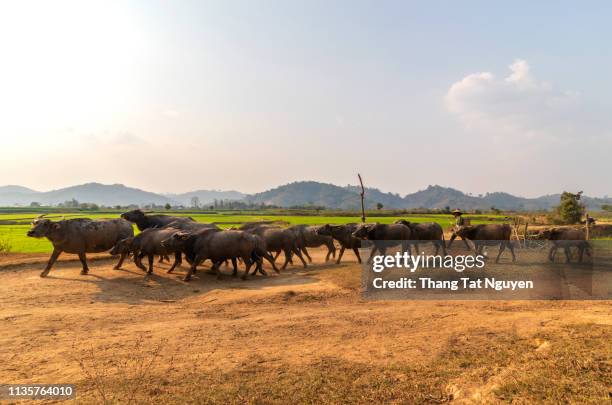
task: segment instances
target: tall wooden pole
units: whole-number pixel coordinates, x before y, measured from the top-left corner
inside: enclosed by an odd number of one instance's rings
[[[590,220],[589,215],[590,214],[586,213],[586,219],[585,223],[586,227],[585,238],[587,240],[589,240],[590,236]]]
[[[361,199],[362,221],[362,223],[365,223],[366,221],[365,209],[364,202],[365,191],[361,175],[358,172],[358,176],[360,183],[361,187],[361,191],[360,195]]]

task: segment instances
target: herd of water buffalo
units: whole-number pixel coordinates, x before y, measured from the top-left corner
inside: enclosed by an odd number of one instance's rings
[[[40,277],[45,277],[62,252],[77,254],[83,266],[81,274],[88,274],[86,253],[106,252],[120,256],[115,269],[119,269],[127,256],[132,255],[137,266],[149,274],[153,272],[154,257],[159,256],[161,261],[174,255],[174,260],[169,273],[181,264],[183,255],[191,266],[183,280],[190,280],[198,265],[209,259],[213,264],[212,268],[219,274],[219,265],[231,261],[233,265],[233,275],[237,275],[237,260],[241,260],[245,266],[243,278],[247,277],[254,264],[253,276],[256,272],[266,275],[262,261],[267,260],[275,271],[280,272],[275,262],[280,254],[284,254],[283,270],[291,261],[295,254],[307,268],[305,257],[312,262],[307,248],[327,246],[326,261],[336,256],[335,239],[341,247],[335,263],[340,263],[345,249],[352,249],[361,264],[359,249],[364,239],[373,243],[370,259],[377,251],[384,255],[388,247],[400,244],[403,251],[411,252],[411,246],[418,250],[418,242],[433,243],[436,255],[441,248],[444,256],[454,237],[446,246],[442,227],[436,223],[413,223],[403,220],[390,224],[354,224],[313,226],[297,225],[285,228],[269,223],[247,223],[237,229],[223,230],[213,224],[199,223],[188,217],[179,217],[164,215],[148,215],[138,209],[122,214],[120,219],[94,220],[81,218],[52,221],[41,216],[35,219],[27,236],[48,239],[53,243],[53,252]],[[514,246],[510,241],[511,227],[506,224],[487,224],[461,227],[455,230],[453,235],[462,238],[469,250],[468,240],[472,242],[477,252],[481,253],[484,245],[500,245],[497,260],[507,246],[515,262]],[[578,247],[580,261],[585,250],[589,254],[589,245],[581,231],[573,229],[550,230],[542,236],[554,242],[549,257],[554,261],[554,253],[559,246],[565,250],[566,260],[570,260],[569,247]],[[141,232],[134,237],[133,222]],[[146,256],[148,263],[148,269],[141,262]]]

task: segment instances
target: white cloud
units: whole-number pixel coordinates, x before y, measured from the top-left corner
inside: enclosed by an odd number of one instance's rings
[[[500,79],[490,72],[470,74],[452,85],[448,91],[445,99],[448,110],[459,118],[467,129],[489,135],[506,137],[507,135],[554,140],[568,139],[573,135],[588,128],[586,113],[579,96],[575,93],[557,90],[549,84],[534,77],[531,72],[528,62],[524,60],[516,60],[509,66],[510,72],[508,76]],[[594,135],[590,128],[589,134]]]

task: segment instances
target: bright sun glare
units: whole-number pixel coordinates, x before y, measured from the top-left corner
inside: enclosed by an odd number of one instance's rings
[[[83,131],[93,131],[111,119],[113,114],[129,108],[137,94],[135,88],[145,52],[146,42],[143,32],[124,5],[118,2],[91,2],[69,1],[23,2],[1,2],[0,7],[0,48],[2,52],[2,61],[0,65],[0,107],[4,118],[0,122],[0,135],[7,144],[19,137],[31,137],[43,142],[49,134],[76,129]]]

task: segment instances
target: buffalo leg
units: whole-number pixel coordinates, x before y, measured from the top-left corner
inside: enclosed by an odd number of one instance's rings
[[[447,256],[447,252],[445,243],[444,239],[443,239],[436,242],[438,246],[442,248],[442,252],[445,258]]]
[[[237,261],[236,258],[232,258],[231,261],[233,266],[233,270],[232,275],[234,278],[237,274],[238,269],[237,265]]]
[[[192,262],[190,267],[187,273],[183,279],[183,281],[187,282],[190,281],[192,276],[195,271],[195,268],[198,266],[196,265],[204,259],[202,257],[196,256]]]
[[[512,261],[513,263],[516,262],[516,258],[513,243],[509,241],[507,242],[506,242],[511,253],[512,257]]]
[[[46,277],[48,274],[51,268],[57,259],[60,255],[62,251],[58,249],[54,249],[46,266],[44,270],[41,272],[40,277]]]
[[[279,251],[276,251],[274,256],[273,257],[275,261],[280,255],[282,251],[283,250],[278,250]]]
[[[359,264],[363,263],[362,262],[362,259],[361,259],[359,251],[357,247],[353,247],[355,248],[352,248],[357,258]]]
[[[122,265],[124,260],[126,257],[127,253],[121,253],[118,263],[114,266],[115,271],[116,270],[120,269]]]
[[[242,258],[245,265],[245,270],[243,275],[240,279],[245,280],[247,277],[249,273],[250,269],[252,265],[252,260],[248,257],[244,257]]]
[[[176,252],[175,254],[175,258],[174,262],[170,268],[167,272],[168,273],[172,273],[172,272],[181,262],[181,254],[180,252]]]
[[[553,245],[550,250],[549,253],[549,257],[548,255],[549,261],[554,262],[555,255],[556,253],[557,247]]]
[[[276,267],[274,258],[269,254],[266,251],[263,255],[263,256],[271,265],[273,269],[276,273],[280,273],[279,269]],[[265,274],[265,270],[264,272],[261,274]],[[263,271],[263,267],[261,270]]]
[[[307,264],[302,255],[300,249],[296,248],[292,248],[294,254],[295,253],[298,257],[302,262],[304,268],[307,268]]]
[[[571,261],[571,252],[569,247],[567,246],[564,247],[564,251],[566,258],[566,263],[570,263]]]
[[[134,256],[134,261],[137,267],[146,272],[146,269],[142,263],[142,259],[144,256],[144,254],[142,253],[135,253]]]
[[[328,251],[328,252],[325,259],[326,263],[330,258],[330,256],[335,257],[335,251],[336,251],[335,247],[332,241],[332,243],[327,245]]]
[[[282,267],[281,268],[282,270],[286,269],[286,267],[290,261],[291,251],[290,249],[286,248],[285,250],[284,248],[285,260],[285,261]]]
[[[307,250],[305,246],[304,247],[300,249],[307,258],[309,263],[312,263],[312,259]]]
[[[500,246],[498,254],[496,258],[495,263],[499,263],[499,260],[502,253],[505,250],[506,244],[507,243],[504,242],[500,243]]]
[[[370,264],[372,261],[375,254],[377,250],[381,250],[380,249],[379,247],[375,245],[372,249],[370,253],[370,255],[367,261],[367,264]]]
[[[336,261],[336,264],[340,264],[342,256],[343,256],[345,249],[345,247],[343,246],[341,246],[340,251],[338,257]]]
[[[89,271],[86,259],[86,254],[84,253],[79,253],[78,255],[83,267],[82,268],[81,274],[84,275],[88,274],[88,270]]]
[[[148,269],[147,274],[152,274],[153,272],[154,256],[153,254],[149,254],[148,257],[148,265],[149,265]]]

